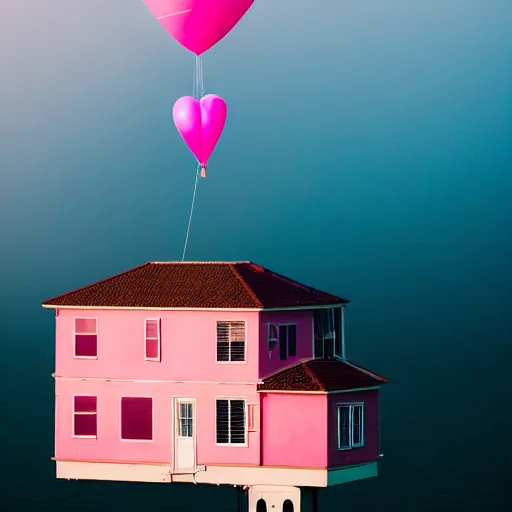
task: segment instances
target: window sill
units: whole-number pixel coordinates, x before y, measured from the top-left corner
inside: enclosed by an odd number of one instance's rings
[[[146,356],[144,360],[148,362],[156,362],[160,363],[161,362],[161,358],[148,358]]]
[[[75,439],[97,439],[97,435],[72,435],[72,438]]]
[[[338,451],[345,451],[356,450],[362,448],[364,448],[364,444],[360,445],[357,445],[349,447],[342,448],[338,447]]]
[[[98,358],[98,356],[80,356],[76,355],[75,354],[74,359],[92,360],[97,360]]]
[[[248,448],[248,443],[215,443],[215,446],[218,447],[227,447],[244,448]]]
[[[223,365],[242,365],[247,364],[247,361],[216,361],[216,364]]]
[[[154,439],[126,439],[120,438],[121,443],[122,442],[133,443],[150,443],[154,442]]]

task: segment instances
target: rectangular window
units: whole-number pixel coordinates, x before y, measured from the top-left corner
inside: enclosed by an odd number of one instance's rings
[[[342,358],[342,318],[341,307],[318,309],[314,311],[314,357],[323,357],[327,358],[335,355]]]
[[[153,440],[153,407],[152,398],[138,397],[121,397],[121,439],[126,440]]]
[[[181,437],[193,437],[193,407],[192,403],[188,402],[180,402],[178,414],[179,414],[179,430],[178,435]]]
[[[246,430],[246,410],[245,400],[227,399],[218,399],[216,402],[216,440],[217,444],[232,444],[234,445],[245,444]]]
[[[364,446],[364,408],[363,404],[340,404],[338,407],[338,450],[347,450]]]
[[[280,359],[283,360],[290,356],[296,356],[297,354],[296,329],[296,325],[292,324],[293,325],[279,325],[279,345]]]
[[[97,396],[75,396],[73,406],[73,433],[74,437],[97,438]]]
[[[231,322],[227,321],[217,321],[217,362],[241,362],[245,361],[245,322],[241,321],[235,321]]]
[[[97,357],[97,318],[75,318],[75,357],[93,358]]]
[[[274,324],[268,324],[268,347],[269,351],[271,351],[276,347],[278,338],[278,329],[276,325]]]
[[[147,319],[145,325],[145,359],[151,361],[161,361],[161,350],[160,327],[160,319]]]

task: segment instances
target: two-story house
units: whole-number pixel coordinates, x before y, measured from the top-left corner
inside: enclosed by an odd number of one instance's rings
[[[379,388],[386,379],[345,359],[344,308],[348,300],[308,287],[250,262],[150,262],[96,283],[45,301],[42,306],[55,309],[56,327],[55,404],[55,458],[58,478],[159,482],[186,482],[243,485],[278,485],[300,487],[323,487],[376,475],[379,455]]]

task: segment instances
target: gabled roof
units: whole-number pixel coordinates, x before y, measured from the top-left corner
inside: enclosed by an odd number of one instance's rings
[[[265,309],[332,305],[348,303],[350,301],[304,285],[250,262],[150,262],[85,287],[54,297],[43,302],[43,306],[49,307],[134,308],[236,308]]]
[[[388,383],[387,379],[349,361],[336,359],[312,359],[295,364],[267,377],[258,386],[258,391],[280,391],[329,392],[365,388],[378,386]]]

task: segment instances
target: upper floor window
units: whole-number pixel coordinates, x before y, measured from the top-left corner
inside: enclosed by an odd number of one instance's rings
[[[335,356],[343,357],[342,348],[342,311],[340,306],[333,308],[328,308],[316,309],[314,312],[314,357],[330,357]]]
[[[217,399],[216,404],[216,444],[234,444],[238,445],[246,443],[246,404],[245,400],[239,399]]]
[[[279,325],[279,346],[280,360],[285,360],[289,356],[296,356],[297,354],[296,329],[296,325],[292,324],[288,325]]]
[[[360,403],[358,404],[339,404],[337,413],[338,415],[338,450],[347,450],[364,446],[364,405]]]
[[[161,361],[161,351],[160,328],[160,319],[147,319],[145,325],[145,359],[151,361]]]
[[[217,321],[217,362],[241,362],[245,361],[246,331],[245,326],[245,322],[241,321]]]
[[[278,339],[278,326],[274,324],[268,324],[268,347],[269,351],[271,351],[276,347]]]
[[[90,358],[97,358],[97,318],[75,318],[75,332],[74,336],[75,350],[75,357]]]
[[[97,438],[97,396],[75,396],[73,404],[73,437],[90,438]]]
[[[153,402],[151,397],[121,397],[121,440],[153,440]]]

